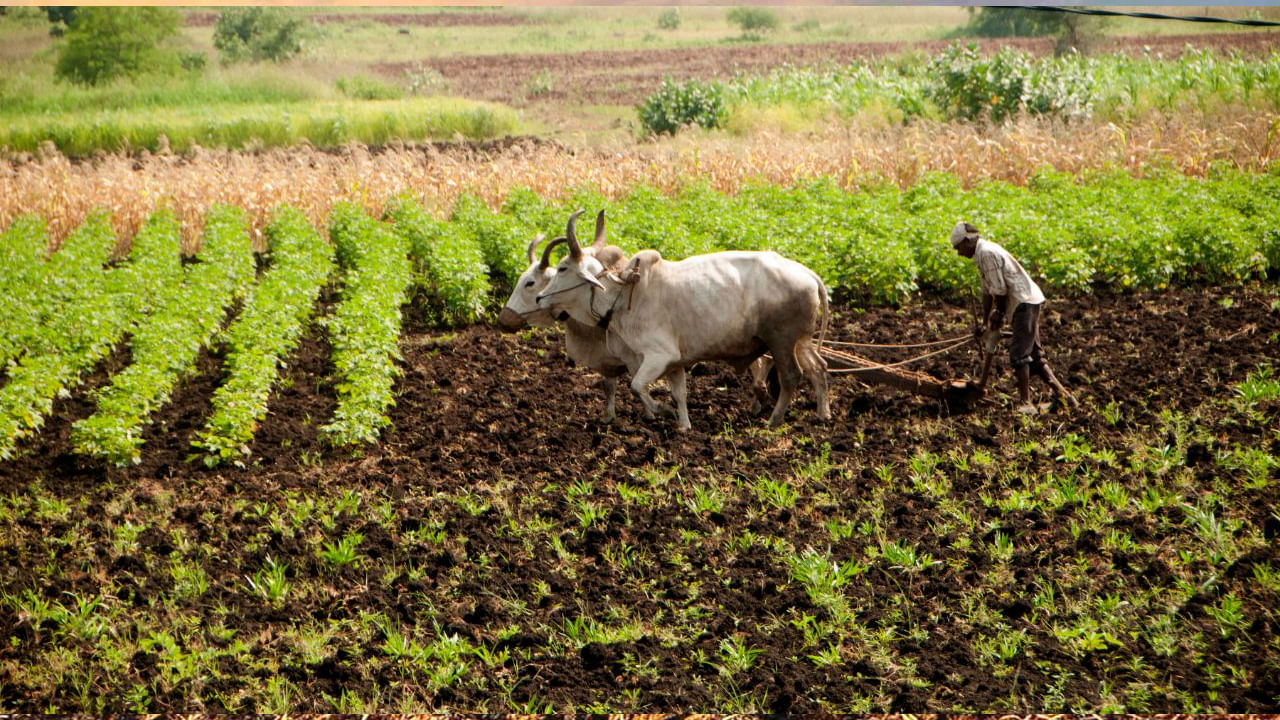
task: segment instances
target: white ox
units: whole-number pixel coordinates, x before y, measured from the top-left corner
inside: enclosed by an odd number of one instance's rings
[[[551,252],[558,245],[567,241],[559,237],[547,245],[539,259],[535,251],[542,237],[538,236],[528,247],[529,267],[519,278],[498,319],[498,324],[504,331],[514,332],[528,325],[552,326],[557,324],[551,313],[536,306],[536,296],[547,286],[555,272],[550,263]],[[566,353],[574,363],[588,368],[602,375],[601,386],[605,394],[604,422],[612,422],[615,417],[615,404],[617,380],[627,369],[621,359],[608,353],[605,344],[605,330],[593,324],[585,324],[569,318],[564,324]],[[605,222],[603,209],[597,216],[595,242],[582,250],[583,254],[595,257],[605,269],[616,270],[626,259],[625,255],[617,246],[605,246]]]
[[[569,220],[567,236],[570,252],[556,267],[554,277],[536,299],[538,307],[583,324],[605,327],[607,351],[623,360],[632,374],[631,388],[644,404],[646,417],[665,408],[654,401],[647,388],[664,376],[670,384],[680,430],[689,429],[686,368],[702,360],[726,360],[742,371],[767,351],[773,356],[781,388],[770,418],[771,426],[782,423],[802,375],[808,378],[815,393],[819,418],[830,418],[825,363],[812,340],[818,328],[825,335],[828,318],[827,288],[813,270],[772,252],[726,252],[695,256],[677,262],[664,261],[656,250],[637,252],[619,276],[578,245],[573,223],[580,211]]]
[[[559,324],[550,311],[538,307],[536,297],[550,282],[557,270],[549,264],[551,253],[558,245],[567,242],[567,238],[558,238],[547,244],[539,259],[536,250],[543,237],[539,235],[528,247],[529,266],[519,278],[498,319],[499,328],[507,332],[515,332],[529,325],[546,327]],[[564,315],[566,353],[574,363],[599,373],[602,377],[600,385],[605,394],[604,422],[609,423],[615,419],[617,379],[628,370],[621,358],[610,353],[606,345],[606,331],[596,323],[586,324]],[[627,259],[624,252],[616,246],[605,244],[605,213],[602,209],[597,216],[594,242],[581,250],[583,254],[593,256],[606,272],[618,272]],[[761,397],[768,397],[764,382],[769,367],[762,358],[741,374],[753,393],[752,414],[762,409]],[[576,213],[570,220],[571,226],[577,219]],[[652,417],[651,412],[646,409],[646,415]]]

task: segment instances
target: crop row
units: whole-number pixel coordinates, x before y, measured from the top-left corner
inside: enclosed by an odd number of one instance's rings
[[[33,296],[44,286],[40,281],[45,269],[44,252],[47,245],[46,229],[41,219],[31,216],[24,216],[10,226],[0,237],[0,367],[21,355],[32,333],[39,325],[39,311],[45,305]]]
[[[254,263],[244,212],[237,208],[224,206],[210,210],[205,228],[202,250],[195,263],[189,264],[178,277],[170,276],[153,289],[159,296],[150,313],[139,319],[133,327],[131,345],[132,363],[111,378],[111,383],[97,394],[97,412],[73,425],[72,439],[77,452],[122,464],[139,461],[142,433],[152,411],[166,402],[177,383],[194,368],[200,352],[221,327],[224,315],[235,301],[243,297],[254,277]],[[170,243],[165,255],[176,260],[177,243]]]
[[[194,445],[206,451],[205,463],[211,466],[248,454],[248,444],[266,413],[270,394],[279,377],[281,368],[297,344],[315,310],[316,299],[334,268],[333,246],[322,239],[297,208],[284,207],[277,212],[266,231],[271,264],[244,304],[244,309],[225,334],[225,341],[229,349],[226,359],[227,379],[214,394],[212,414]]]
[[[372,219],[361,208],[343,202],[335,207],[330,217],[330,234],[343,270],[341,298],[333,313],[322,320],[329,330],[338,399],[333,421],[322,428],[336,446],[375,441],[381,429],[390,422],[384,412],[394,404],[392,389],[399,372],[395,362],[400,358],[398,343],[401,326],[401,307],[408,299],[412,276],[408,240]]]
[[[408,244],[415,263],[415,282],[422,296],[429,299],[430,306],[426,315],[436,321],[448,324],[464,324],[476,321],[485,311],[491,292],[488,274],[489,261],[476,238],[475,228],[459,223],[436,219],[418,204],[407,199],[397,198],[388,206],[387,215],[395,230]]]
[[[896,304],[920,288],[963,297],[974,285],[972,264],[955,254],[945,239],[956,221],[964,218],[1010,249],[1045,286],[1061,292],[1088,292],[1101,285],[1119,290],[1164,288],[1174,283],[1238,281],[1280,266],[1280,175],[1221,170],[1202,180],[1156,170],[1143,179],[1118,172],[1093,173],[1081,178],[1044,169],[1025,186],[993,181],[965,190],[951,175],[933,174],[906,191],[887,184],[849,193],[828,179],[793,188],[759,184],[730,196],[699,185],[672,196],[644,186],[613,202],[591,187],[580,189],[559,205],[526,190],[514,191],[500,209],[491,210],[473,196],[460,198],[449,219],[455,233],[468,233],[472,241],[456,251],[444,246],[432,247],[436,259],[455,251],[446,268],[462,263],[474,277],[477,251],[483,255],[489,273],[509,285],[524,269],[526,243],[537,234],[563,234],[563,222],[574,208],[606,208],[610,240],[629,252],[653,247],[672,259],[715,250],[773,250],[811,266],[843,298],[880,304]],[[471,317],[475,286],[453,310],[455,317]]]
[[[11,456],[18,441],[39,431],[57,396],[70,390],[89,369],[112,349],[127,330],[130,319],[136,315],[149,289],[164,283],[163,263],[153,262],[145,249],[150,232],[165,232],[148,226],[147,232],[140,233],[129,263],[116,267],[103,266],[117,241],[106,214],[98,213],[77,229],[48,261],[46,291],[32,298],[41,304],[23,315],[39,312],[40,319],[16,363],[10,369],[8,380],[0,389],[0,460]]]

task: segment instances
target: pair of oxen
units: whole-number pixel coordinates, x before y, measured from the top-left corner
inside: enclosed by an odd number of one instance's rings
[[[583,248],[574,228],[581,209],[569,217],[565,236],[552,241],[537,255],[541,236],[528,245],[529,268],[521,275],[498,319],[503,330],[516,331],[527,324],[547,326],[564,323],[567,354],[572,360],[601,374],[606,398],[605,422],[614,420],[617,379],[629,371],[631,389],[643,404],[644,417],[652,419],[656,413],[677,417],[679,430],[689,430],[687,368],[698,362],[716,360],[729,362],[761,393],[770,358],[776,374],[777,397],[770,418],[771,426],[782,423],[802,376],[808,380],[815,395],[818,417],[829,419],[826,364],[813,341],[815,332],[825,335],[829,318],[827,289],[819,276],[803,265],[773,252],[732,251],[697,255],[678,261],[665,261],[656,250],[642,250],[629,259],[618,246],[607,245],[604,210],[597,215],[594,243]],[[654,400],[648,388],[661,378],[669,385],[675,409]],[[553,266],[552,251],[561,244],[568,245],[568,253]]]

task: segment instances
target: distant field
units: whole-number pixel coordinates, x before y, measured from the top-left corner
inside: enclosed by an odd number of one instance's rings
[[[663,78],[688,79],[767,73],[781,65],[848,63],[907,55],[926,59],[951,44],[970,15],[961,7],[773,7],[776,29],[746,33],[729,19],[728,7],[568,6],[481,8],[394,7],[372,8],[311,7],[286,9],[309,19],[303,56],[281,65],[220,65],[212,40],[217,8],[193,8],[187,13],[179,44],[187,51],[204,52],[210,63],[204,71],[184,78],[148,77],[87,90],[55,82],[52,69],[58,41],[50,37],[42,15],[28,9],[0,17],[0,60],[8,71],[0,81],[0,141],[12,150],[29,151],[48,138],[66,153],[159,147],[157,124],[168,125],[169,146],[177,149],[196,144],[235,148],[292,144],[309,132],[312,143],[328,147],[351,139],[377,144],[396,138],[418,141],[460,137],[480,141],[497,134],[534,134],[583,144],[637,139],[635,105],[657,90]],[[1109,18],[1102,28],[1104,48],[1140,49],[1148,38],[1155,54],[1172,58],[1189,45],[1223,49],[1274,47],[1277,33],[1250,33],[1239,26]],[[450,97],[450,111],[464,120],[391,122],[372,100],[421,100],[415,96]],[[318,131],[263,114],[299,116],[298,104],[340,105],[351,113],[343,122],[320,121]],[[804,130],[813,123],[787,120],[792,108],[777,112],[753,110],[734,119],[738,133],[758,127]],[[1280,18],[1280,8],[1195,8],[1195,12],[1219,16]],[[984,42],[983,53],[1011,44],[1038,56],[1052,51],[1051,38]],[[801,108],[802,116],[822,118],[829,109]],[[500,116],[500,122],[469,122],[467,116]],[[1192,8],[1144,8],[1186,15]],[[466,107],[465,100],[482,100],[496,105]],[[192,129],[191,117],[209,118]]]

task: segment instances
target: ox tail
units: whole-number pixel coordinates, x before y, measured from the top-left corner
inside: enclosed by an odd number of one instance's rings
[[[819,350],[825,343],[826,336],[828,332],[831,318],[829,303],[828,291],[821,277],[811,270],[811,271],[818,286],[822,315],[817,346]]]

